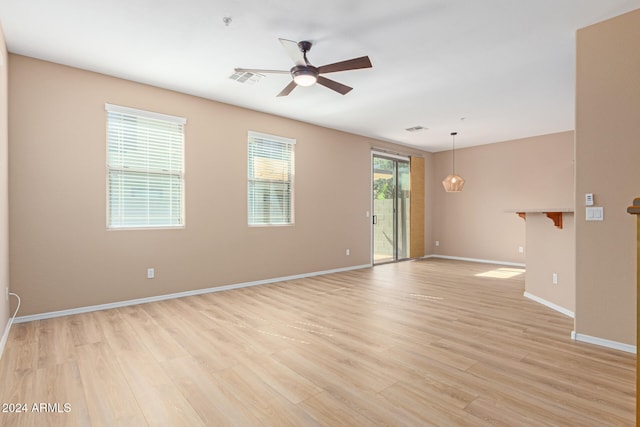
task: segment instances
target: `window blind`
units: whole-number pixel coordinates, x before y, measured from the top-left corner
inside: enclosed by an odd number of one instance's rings
[[[248,225],[288,225],[294,222],[293,208],[294,182],[294,153],[295,139],[286,138],[249,131],[248,137]]]
[[[184,127],[186,120],[182,118],[107,104],[107,185],[108,228],[152,228],[184,226]]]

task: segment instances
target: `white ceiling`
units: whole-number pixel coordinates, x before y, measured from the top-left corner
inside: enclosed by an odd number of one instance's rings
[[[107,1],[67,0],[1,0],[0,17],[9,51],[16,53],[146,83],[265,112],[435,152],[451,148],[451,131],[458,131],[456,147],[476,145],[574,129],[575,30],[640,7],[640,0],[323,0],[113,0]],[[254,86],[230,80],[234,67],[288,70],[293,65],[277,38],[313,41],[308,57],[311,63],[318,66],[368,54],[374,68],[332,74],[327,76],[355,88],[345,97],[321,86],[298,87],[287,97],[276,98],[276,94],[291,81],[288,75],[269,74]],[[419,125],[427,130],[411,134],[404,129]],[[233,18],[227,27],[223,21],[224,16]]]

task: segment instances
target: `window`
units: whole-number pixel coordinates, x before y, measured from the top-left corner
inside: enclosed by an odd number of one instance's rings
[[[248,225],[290,225],[294,223],[293,206],[294,147],[296,140],[277,136],[268,135],[250,131],[248,135]]]
[[[184,126],[186,119],[107,104],[107,228],[155,228],[184,226],[184,173],[183,168],[184,146]]]

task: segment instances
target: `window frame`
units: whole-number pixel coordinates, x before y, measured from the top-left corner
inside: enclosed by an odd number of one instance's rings
[[[249,227],[286,227],[295,225],[295,151],[296,139],[253,131],[249,130],[247,138],[247,223]],[[288,187],[288,222],[279,222],[275,221],[270,217],[266,222],[257,222],[252,214],[252,187],[255,188],[255,183],[266,183],[271,182],[275,184],[281,183]],[[261,139],[266,143],[286,145],[289,153],[287,161],[288,179],[280,181],[276,179],[271,181],[267,180],[262,180],[251,176],[252,167],[250,162],[257,157],[252,155],[251,144],[258,144]],[[277,154],[274,150],[274,160],[279,161],[283,159],[277,157]],[[256,195],[253,195],[254,200]],[[255,171],[255,165],[253,170]]]
[[[185,132],[186,118],[128,107],[105,103],[106,117],[106,162],[106,230],[139,230],[182,229],[186,227],[185,206]],[[120,115],[124,118],[129,117],[133,119],[147,119],[164,122],[171,125],[178,125],[180,132],[180,155],[179,168],[168,170],[155,169],[150,167],[137,169],[133,167],[127,172],[124,167],[117,167],[111,164],[111,159],[110,155],[111,145],[110,133],[111,129],[110,122],[112,113]],[[145,174],[158,177],[163,175],[170,178],[178,177],[179,187],[179,206],[178,221],[174,223],[155,224],[148,221],[144,224],[122,224],[114,225],[111,206],[112,198],[111,188],[112,180],[111,174],[115,172],[127,174]],[[141,129],[151,129],[151,127],[141,127]],[[150,207],[148,199],[146,208]],[[149,186],[146,191],[149,192]],[[169,214],[166,218],[170,218]]]

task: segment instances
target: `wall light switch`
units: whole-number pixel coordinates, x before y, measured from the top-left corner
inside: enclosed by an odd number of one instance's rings
[[[586,221],[603,221],[604,217],[604,208],[602,207],[586,207]]]

